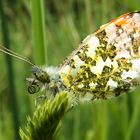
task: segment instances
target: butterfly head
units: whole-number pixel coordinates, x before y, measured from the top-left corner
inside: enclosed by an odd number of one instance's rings
[[[37,66],[33,66],[32,69],[32,73],[34,74],[35,78],[28,78],[26,79],[28,82],[29,83],[28,90],[29,93],[32,94],[36,93],[40,91],[41,85],[48,84],[50,83],[50,78],[47,72],[45,71],[41,68]]]
[[[36,93],[40,91],[40,89],[44,89],[50,93],[54,94],[58,91],[57,89],[61,86],[58,72],[58,68],[53,67],[43,68],[37,66],[29,60],[26,58],[0,45],[0,52],[4,53],[5,54],[9,55],[22,61],[30,65],[31,67],[32,65],[32,73],[34,74],[34,78],[26,78],[26,80],[28,83],[28,91],[31,95],[32,94]]]
[[[36,79],[42,83],[49,83],[50,81],[50,79],[48,73],[40,68],[36,66],[33,66],[32,68],[32,72],[35,76]]]

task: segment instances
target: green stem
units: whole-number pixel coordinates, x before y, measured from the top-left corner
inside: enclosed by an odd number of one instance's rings
[[[132,134],[136,125],[137,125],[139,117],[140,109],[139,111],[140,105],[140,98],[138,97],[135,97],[134,110],[130,121],[129,122],[128,128],[127,128],[125,140],[131,140],[132,138]],[[138,96],[138,94],[134,95],[136,96],[137,95]]]
[[[10,103],[9,105],[12,109],[12,115],[14,123],[14,130],[13,130],[15,134],[15,138],[13,139],[17,140],[21,139],[19,137],[19,124],[18,109],[16,96],[14,82],[14,78],[13,65],[12,60],[10,56],[6,55],[6,62],[8,74],[8,91],[10,99]],[[8,48],[9,50],[10,46],[10,43],[9,34],[7,18],[5,14],[4,7],[4,0],[0,0],[0,12],[1,24],[2,30],[3,40],[4,46]]]
[[[33,36],[32,34],[33,39],[34,57],[35,63],[39,65],[45,64],[47,61],[47,56],[45,52],[46,52],[45,43],[45,28],[44,11],[44,0],[31,0],[31,6],[32,12],[31,10],[32,18],[32,30]]]

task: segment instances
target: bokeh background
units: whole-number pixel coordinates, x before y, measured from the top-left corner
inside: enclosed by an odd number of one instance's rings
[[[97,30],[101,25],[122,14],[140,9],[140,0],[71,0],[42,0],[43,3],[41,7],[44,24],[43,33],[45,35],[44,39],[39,39],[38,34],[34,34],[34,30],[36,27],[36,22],[42,24],[39,17],[36,16],[35,22],[32,22],[33,17],[38,7],[33,7],[33,0],[0,0],[0,44],[10,48],[12,50],[25,57],[29,58],[30,60],[38,65],[52,65],[57,66],[70,54],[87,35]],[[140,139],[140,88],[137,88],[135,92],[123,95],[119,97],[103,101],[98,101],[91,103],[87,103],[79,105],[65,115],[62,121],[62,126],[56,139],[61,140],[132,140],[136,140]],[[30,95],[27,90],[26,78],[31,76],[31,66],[19,60],[7,56],[0,52],[0,140],[18,140],[19,138],[18,131],[19,127],[24,128],[27,116],[32,116],[32,114],[35,109],[35,103],[34,105],[35,98],[40,94]],[[43,48],[45,46],[43,54],[39,56],[37,53]],[[36,37],[39,42],[40,46],[35,45]]]

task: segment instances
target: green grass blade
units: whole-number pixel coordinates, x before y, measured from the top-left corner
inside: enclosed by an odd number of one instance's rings
[[[31,0],[31,5],[32,27],[32,31],[33,43],[34,59],[36,64],[41,65],[47,62],[47,57],[46,53],[47,55],[45,44],[45,28],[44,11],[44,1],[42,0]]]
[[[10,98],[9,103],[9,108],[11,108],[11,112],[13,119],[13,125],[14,131],[13,131],[15,136],[15,140],[19,140],[19,135],[18,131],[19,127],[19,112],[17,104],[17,99],[15,87],[14,82],[15,84],[14,76],[13,65],[12,60],[10,56],[6,55],[6,62],[7,68],[8,82],[7,80],[8,84],[8,88],[9,100]],[[3,42],[6,47],[6,48],[10,48],[10,38],[7,19],[6,11],[4,7],[4,1],[2,0],[0,0],[0,16],[2,31],[3,39],[2,37],[3,41]]]

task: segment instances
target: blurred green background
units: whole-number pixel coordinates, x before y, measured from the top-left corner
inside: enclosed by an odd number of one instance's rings
[[[46,0],[42,1],[41,6],[34,3],[40,0],[25,1],[27,0],[0,0],[0,43],[23,56],[28,58],[33,62],[39,65],[45,64],[57,66],[69,55],[88,34],[92,33],[102,25],[114,18],[130,11],[134,11],[140,9],[140,1],[138,0],[87,0]],[[140,139],[140,88],[137,88],[134,93],[125,94],[122,96],[108,100],[82,104],[78,106],[66,114],[62,122],[62,127],[58,134],[57,139],[60,140],[130,140],[136,140]],[[18,130],[19,126],[24,128],[27,116],[32,114],[35,109],[34,101],[37,95],[29,95],[25,79],[31,76],[31,66],[23,62],[13,58],[5,56],[4,54],[0,52],[0,140],[19,140]],[[42,11],[39,15],[38,8]],[[40,15],[43,17],[42,21]],[[42,24],[42,31],[40,28]],[[35,32],[37,29],[38,33]]]

